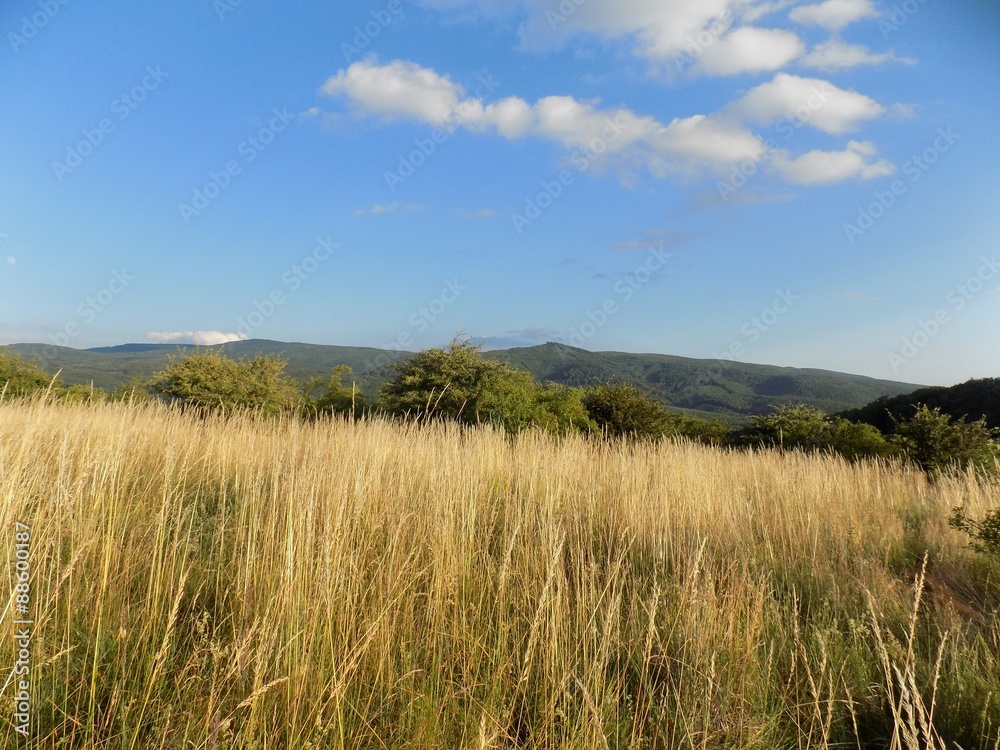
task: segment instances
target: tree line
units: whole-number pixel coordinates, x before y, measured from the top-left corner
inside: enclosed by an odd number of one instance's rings
[[[890,430],[802,405],[782,407],[770,414],[753,417],[748,425],[738,428],[672,411],[637,385],[625,382],[609,382],[581,388],[535,381],[530,373],[482,356],[481,347],[457,338],[446,347],[428,349],[393,365],[394,375],[377,394],[365,394],[353,385],[349,366],[337,367],[328,379],[312,379],[301,385],[285,374],[286,360],[272,355],[234,360],[216,348],[170,358],[166,367],[147,380],[134,381],[111,392],[79,385],[66,386],[39,366],[16,355],[0,354],[0,394],[7,398],[24,398],[44,391],[63,400],[78,401],[158,399],[200,412],[254,412],[263,415],[297,414],[309,420],[333,415],[352,419],[375,416],[414,421],[450,420],[466,425],[493,425],[511,433],[534,428],[555,434],[582,433],[613,439],[644,439],[683,438],[730,448],[769,448],[834,453],[853,461],[869,458],[900,458],[933,473],[971,469],[1000,475],[999,434],[982,420],[956,419],[939,408],[920,404],[906,420],[892,417]]]

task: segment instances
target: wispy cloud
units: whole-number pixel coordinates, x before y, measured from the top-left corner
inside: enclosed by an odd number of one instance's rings
[[[612,245],[612,249],[618,251],[626,251],[645,250],[659,248],[679,247],[689,242],[701,233],[697,232],[670,230],[656,230],[645,233],[640,239],[616,243]]]
[[[486,208],[473,211],[461,208],[458,214],[464,218],[476,220],[485,220],[494,217],[496,214],[496,210],[490,208]]]
[[[235,333],[227,333],[216,331],[187,331],[185,332],[150,332],[146,334],[146,339],[154,343],[191,344],[201,346],[211,346],[248,339],[246,335]]]
[[[387,204],[376,204],[367,209],[358,209],[354,211],[354,216],[360,216],[371,215],[375,216],[382,215],[399,211],[418,211],[423,209],[425,205],[414,203],[406,203],[395,202]]]
[[[483,343],[485,349],[499,349],[532,346],[555,341],[561,341],[561,332],[550,328],[538,326],[509,330],[499,336],[489,335],[475,337],[475,343]]]
[[[861,20],[876,18],[880,15],[871,0],[826,0],[820,3],[796,7],[789,14],[790,20],[805,26],[814,26],[837,32],[849,25]]]
[[[838,296],[845,301],[878,301],[880,298],[865,292],[857,291],[849,291],[845,292],[841,292]]]
[[[863,45],[845,43],[837,39],[831,39],[815,46],[809,53],[798,61],[801,65],[829,72],[856,67],[862,65],[878,65],[893,62],[911,65],[917,62],[911,58],[899,57],[893,52],[875,53]]]

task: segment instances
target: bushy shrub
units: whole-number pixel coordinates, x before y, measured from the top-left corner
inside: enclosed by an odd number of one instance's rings
[[[188,354],[180,359],[171,356],[167,368],[155,374],[149,382],[153,391],[185,406],[205,411],[252,411],[267,415],[273,415],[293,409],[299,402],[296,384],[282,374],[287,362],[275,356],[258,356],[252,359],[235,360],[226,356],[218,349]]]
[[[830,447],[838,453],[853,461],[863,458],[872,458],[876,457],[885,458],[898,454],[901,450],[891,442],[877,429],[869,424],[852,422],[840,417],[832,417],[830,424],[831,433]]]
[[[590,423],[579,393],[572,389],[554,385],[538,386],[529,373],[515,369],[507,363],[483,358],[480,345],[474,345],[467,339],[455,339],[447,347],[424,350],[409,359],[395,364],[396,376],[382,388],[377,403],[378,409],[393,415],[415,419],[451,419],[467,424],[491,423],[510,431],[516,431],[535,426],[554,432],[590,428]]]
[[[982,553],[1000,558],[1000,509],[991,511],[981,520],[972,519],[966,515],[964,508],[955,507],[949,522],[950,526],[964,533],[971,537],[970,546]]]
[[[27,397],[47,389],[53,384],[54,378],[43,370],[37,362],[26,361],[21,355],[0,353],[0,391],[7,397]],[[58,380],[54,384],[58,388]]]
[[[755,417],[751,426],[741,431],[737,439],[740,444],[812,451],[827,451],[836,452],[851,460],[894,455],[897,450],[879,431],[869,425],[854,423],[842,418],[832,416],[820,410],[803,405],[780,407],[772,414]]]
[[[140,376],[135,376],[126,383],[119,386],[107,394],[107,399],[112,401],[128,403],[145,402],[154,398],[149,385],[149,380]]]
[[[824,412],[802,404],[777,408],[773,414],[754,416],[751,426],[742,430],[739,435],[739,442],[746,445],[757,445],[791,449],[814,450],[829,448],[831,440],[831,432],[830,417]]]
[[[582,401],[589,415],[599,430],[610,437],[659,438],[673,433],[670,414],[663,404],[649,396],[642,388],[630,383],[608,384],[587,388]]]
[[[362,392],[357,389],[353,383],[349,386],[345,384],[344,379],[352,374],[352,368],[346,365],[340,365],[334,369],[333,373],[325,384],[318,378],[305,386],[303,412],[309,416],[320,414],[330,414],[355,417],[359,417],[367,411],[368,405]],[[312,394],[321,389],[323,393],[317,397]]]
[[[502,363],[485,360],[481,355],[480,348],[469,341],[456,339],[445,348],[433,348],[422,351],[410,358],[392,365],[397,374],[381,390],[378,403],[381,408],[392,414],[420,418],[446,417],[468,423],[488,421],[490,410],[506,400],[510,400],[518,385],[510,381],[515,377],[513,371]]]
[[[956,420],[938,408],[930,409],[925,405],[920,404],[913,418],[897,423],[894,442],[906,453],[907,457],[928,472],[935,473],[972,468],[995,473],[997,467],[997,449],[993,433],[982,419],[975,422],[968,422],[964,419]]]
[[[584,395],[582,389],[551,383],[537,387],[535,395],[536,407],[533,420],[536,425],[550,432],[561,433],[575,431],[591,432],[597,427],[590,417],[583,400]]]
[[[732,431],[728,426],[717,420],[711,421],[694,417],[684,414],[671,414],[670,421],[670,430],[672,434],[690,439],[708,445],[723,446],[731,441]]]

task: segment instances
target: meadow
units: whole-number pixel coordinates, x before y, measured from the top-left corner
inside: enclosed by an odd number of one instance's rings
[[[1000,567],[947,525],[952,507],[963,504],[974,517],[1000,506],[1000,486],[969,474],[936,480],[892,460],[851,463],[837,456],[723,449],[680,440],[606,441],[577,433],[557,438],[532,429],[514,436],[486,427],[362,420],[198,416],[152,402],[77,404],[41,399],[0,403],[0,510],[4,563],[14,592],[16,522],[30,527],[31,739],[26,742],[12,723],[14,684],[5,686],[0,736],[5,747],[72,748],[851,748],[1000,748]],[[0,662],[7,673],[16,661],[14,593],[4,608]]]

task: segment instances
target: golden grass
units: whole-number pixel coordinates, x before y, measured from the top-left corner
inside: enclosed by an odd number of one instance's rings
[[[13,576],[14,521],[32,526],[33,748],[655,748],[1000,747],[1000,634],[996,566],[975,556],[946,524],[950,507],[963,502],[974,516],[1000,504],[1000,490],[968,476],[932,484],[917,472],[886,464],[851,465],[837,458],[726,451],[685,443],[615,444],[437,425],[200,419],[155,405],[0,403],[0,507],[7,567]],[[0,664],[14,664],[12,633],[0,639]],[[6,722],[0,731],[6,747],[25,745]]]

